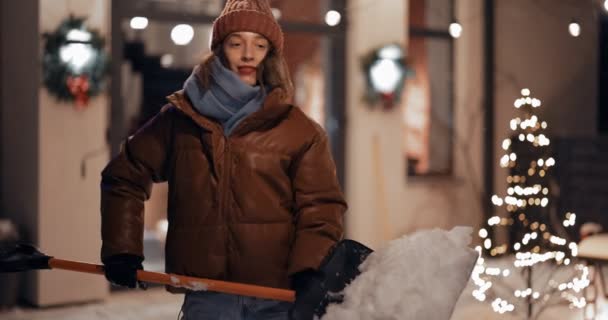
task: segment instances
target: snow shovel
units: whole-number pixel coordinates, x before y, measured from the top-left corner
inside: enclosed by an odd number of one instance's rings
[[[372,250],[357,242],[350,240],[343,240],[337,244],[325,259],[320,269],[322,277],[314,281],[306,292],[302,293],[294,307],[294,314],[308,314],[310,310],[314,310],[314,314],[320,316],[325,313],[325,309],[329,303],[340,303],[343,297],[340,293],[348,283],[359,274],[358,267],[372,251]],[[139,270],[136,275],[138,281],[167,285],[192,290],[205,290],[247,296],[291,302],[295,302],[295,291],[289,290],[223,281]],[[43,254],[33,246],[28,244],[19,243],[0,247],[0,273],[28,271],[32,270],[57,269],[96,274],[104,274],[104,266],[93,264],[60,259]]]
[[[137,272],[137,280],[151,283],[167,285],[175,287],[179,287],[191,290],[205,290],[270,299],[293,302],[295,298],[294,292],[290,290],[271,288],[259,286],[200,278],[171,274],[152,272],[141,270]],[[104,275],[104,267],[101,265],[58,259],[44,254],[39,251],[33,246],[26,244],[15,244],[10,246],[4,246],[0,248],[0,272],[19,272],[32,270],[51,269],[58,269]]]

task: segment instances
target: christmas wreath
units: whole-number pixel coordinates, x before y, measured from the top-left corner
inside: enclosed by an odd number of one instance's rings
[[[391,109],[399,100],[404,87],[405,79],[414,72],[407,66],[404,51],[399,44],[390,44],[372,50],[361,59],[361,66],[365,75],[366,83],[366,89],[364,99],[371,107],[375,106],[381,101],[384,109]]]
[[[88,29],[84,24],[85,19],[72,16],[63,21],[54,32],[42,34],[45,40],[43,59],[43,83],[52,95],[63,101],[74,102],[78,110],[87,106],[90,97],[97,96],[103,89],[105,76],[108,70],[108,56],[103,50],[105,42],[97,31]]]

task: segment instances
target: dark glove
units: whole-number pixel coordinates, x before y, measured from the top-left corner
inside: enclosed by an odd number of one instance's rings
[[[130,254],[119,254],[117,255],[109,256],[103,260],[106,278],[113,284],[133,288],[137,286],[142,289],[147,289],[147,283],[137,281],[137,270],[143,270],[143,258],[139,256]]]
[[[289,318],[292,320],[312,320],[315,314],[316,305],[319,301],[313,301],[316,297],[315,293],[311,295],[310,289],[318,285],[323,279],[322,274],[318,271],[309,269],[294,274],[291,278],[291,288],[295,291],[296,299],[289,313]]]

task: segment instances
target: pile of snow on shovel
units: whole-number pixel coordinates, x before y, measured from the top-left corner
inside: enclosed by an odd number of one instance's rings
[[[361,273],[344,291],[345,296],[343,304],[331,304],[322,320],[411,320],[444,320],[449,319],[457,300],[467,283],[478,256],[477,252],[470,248],[472,227],[456,227],[449,231],[437,229],[420,231],[389,242],[386,246],[372,253],[360,267]]]

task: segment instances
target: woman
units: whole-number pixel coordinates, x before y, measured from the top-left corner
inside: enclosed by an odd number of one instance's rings
[[[169,226],[166,243],[166,272],[296,290],[296,297],[305,287],[330,249],[343,235],[342,220],[346,207],[336,176],[326,134],[298,108],[289,104],[292,88],[283,57],[283,35],[266,0],[230,0],[214,24],[212,51],[185,82],[184,89],[168,97],[170,103],[125,143],[120,154],[109,163],[102,173],[102,258],[108,279],[114,283],[134,288],[137,281],[135,275],[144,258],[142,252],[144,201],[149,198],[152,182],[169,181],[168,212]],[[182,310],[186,319],[288,319],[289,303],[208,292],[187,292]],[[173,292],[181,292],[175,288],[168,288]]]

